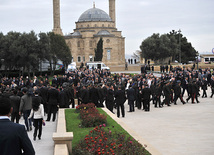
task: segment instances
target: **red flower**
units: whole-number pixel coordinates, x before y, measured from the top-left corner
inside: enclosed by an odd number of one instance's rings
[[[122,147],[122,144],[119,144],[119,147]]]

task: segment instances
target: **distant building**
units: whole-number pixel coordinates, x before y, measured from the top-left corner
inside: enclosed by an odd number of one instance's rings
[[[101,9],[96,8],[94,3],[94,7],[86,11],[81,15],[76,23],[76,28],[73,33],[65,36],[66,42],[69,47],[72,54],[73,60],[79,67],[81,63],[89,62],[94,62],[95,51],[98,42],[102,37],[103,41],[103,57],[102,61],[107,65],[118,65],[125,64],[125,38],[121,35],[121,31],[118,31],[116,27],[115,6],[115,0],[109,0],[109,15]],[[59,0],[54,0],[54,26],[53,31],[54,33],[62,35],[62,32],[60,26],[60,18],[59,7],[60,3]]]
[[[200,54],[201,60],[201,62],[207,63],[210,62],[214,62],[214,54],[207,53],[209,54]]]

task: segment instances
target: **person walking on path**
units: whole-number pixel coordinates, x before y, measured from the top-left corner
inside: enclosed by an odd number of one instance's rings
[[[51,88],[48,92],[48,96],[47,100],[48,104],[48,113],[47,120],[45,121],[50,121],[51,117],[52,112],[53,114],[53,116],[52,121],[54,122],[56,118],[56,114],[58,110],[59,100],[59,92],[56,88],[56,86],[54,83]]]
[[[180,98],[180,101],[184,104],[186,104],[183,99],[182,97],[181,88],[181,81],[179,80],[178,79],[177,84],[174,88],[175,97],[174,98],[174,102],[175,106],[177,103],[176,103],[178,98]]]
[[[34,141],[36,140],[38,129],[39,131],[38,136],[39,140],[41,139],[42,131],[42,125],[44,122],[44,108],[42,103],[41,105],[41,100],[38,95],[38,90],[37,92],[36,90],[35,95],[32,99],[32,109],[29,117],[27,118],[30,119],[31,119],[33,115],[34,123],[34,128],[35,126],[33,137]]]
[[[12,105],[13,111],[11,115],[11,120],[13,123],[15,119],[17,124],[18,123],[19,123],[20,116],[19,115],[20,100],[21,100],[20,96],[17,96],[17,90],[15,90],[17,89],[13,90],[13,94],[14,95],[10,96],[10,100]]]
[[[22,91],[24,95],[21,98],[19,110],[19,114],[20,116],[23,112],[23,116],[25,121],[25,125],[27,129],[27,131],[33,130],[32,129],[32,123],[30,118],[28,121],[28,118],[30,114],[32,107],[32,97],[30,93],[28,93],[28,89],[27,88],[23,88],[23,90]]]

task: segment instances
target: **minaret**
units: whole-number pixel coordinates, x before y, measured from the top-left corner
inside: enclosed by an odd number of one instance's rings
[[[109,0],[109,15],[112,20],[115,24],[115,28],[116,26],[116,22],[115,9],[115,0]]]
[[[63,35],[62,30],[60,26],[60,0],[53,0],[53,18],[54,26],[52,31],[56,34],[58,34]]]

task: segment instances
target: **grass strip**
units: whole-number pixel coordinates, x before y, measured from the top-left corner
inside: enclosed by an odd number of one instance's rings
[[[75,147],[80,141],[80,140],[84,139],[87,134],[92,130],[95,128],[93,127],[86,128],[82,128],[78,125],[80,125],[81,121],[79,118],[79,113],[77,113],[76,114],[75,109],[67,109],[65,110],[66,122],[66,128],[67,132],[73,132],[74,137],[73,138],[72,144],[72,148],[76,148]],[[122,134],[126,135],[126,137],[133,137],[125,130],[113,119],[104,111],[100,108],[97,108],[101,114],[103,114],[107,116],[107,121],[106,128],[108,128],[113,132],[120,132]],[[146,152],[146,155],[150,155],[150,153],[148,152]]]

